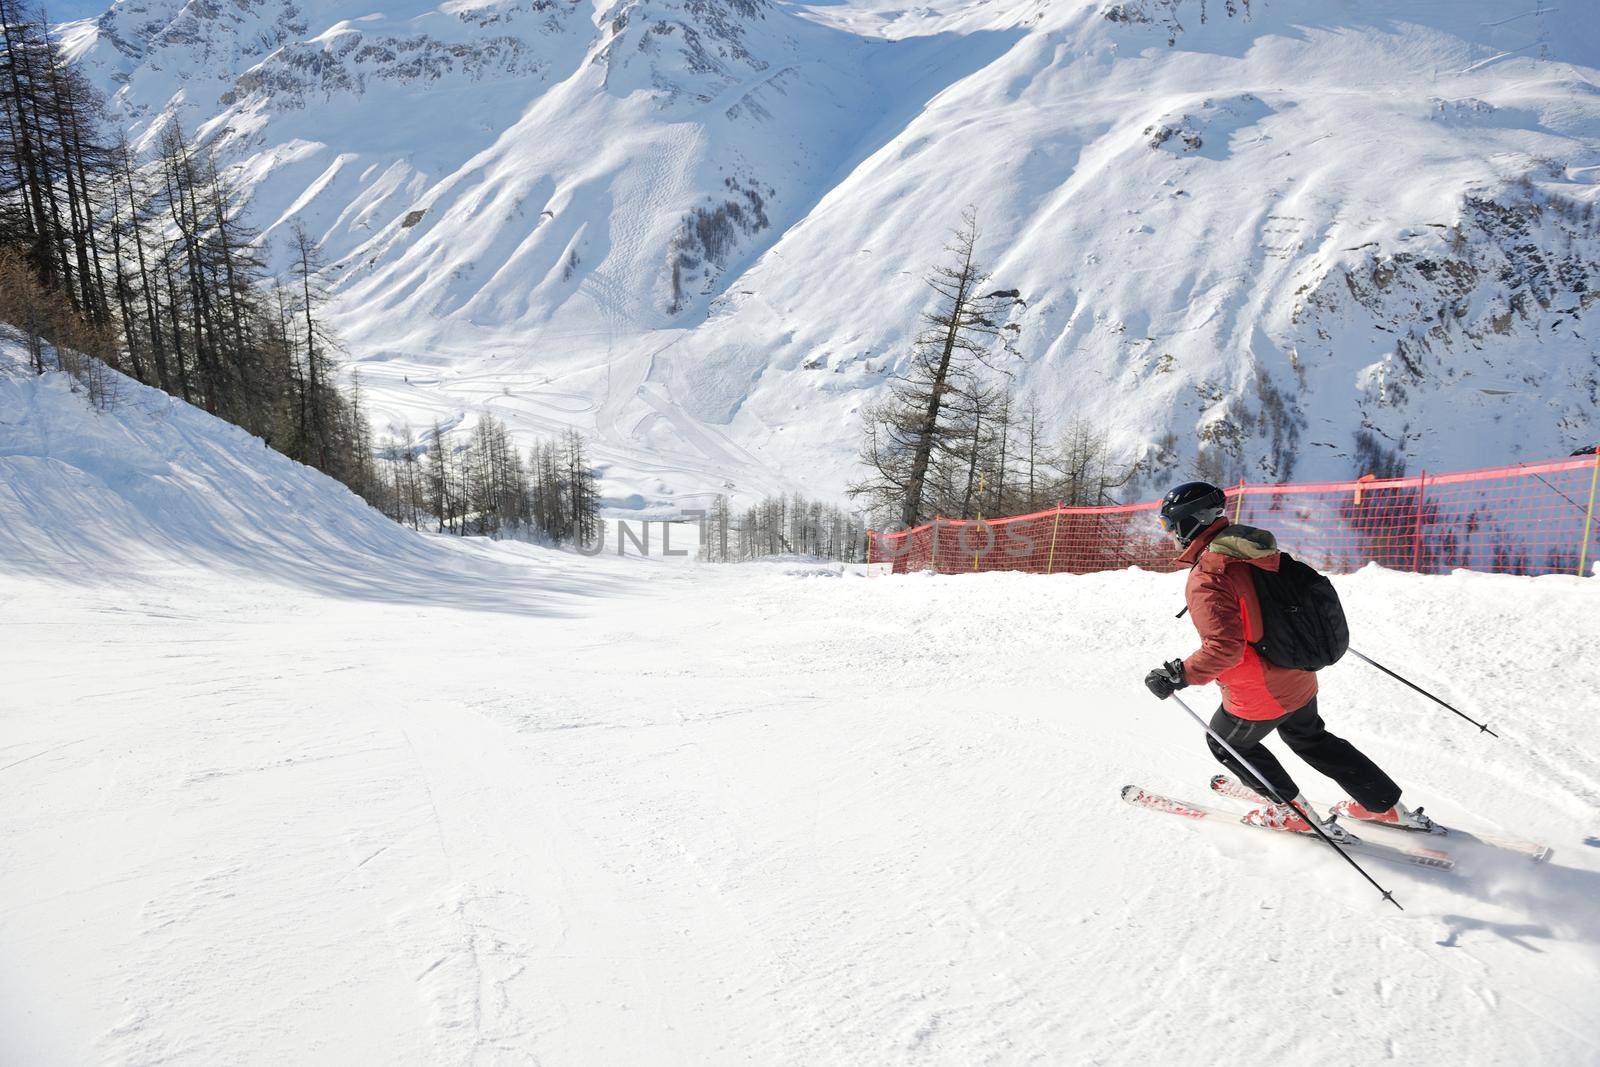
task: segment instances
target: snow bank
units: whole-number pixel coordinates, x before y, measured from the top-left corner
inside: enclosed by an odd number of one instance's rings
[[[567,581],[552,568],[540,575],[542,590],[529,585],[531,571],[475,545],[422,535],[391,522],[336,481],[285,457],[243,430],[155,389],[115,375],[118,400],[109,412],[95,411],[64,373],[33,377],[13,350],[0,348],[0,571],[100,583],[147,575],[187,564],[287,582],[346,595],[382,599],[432,595],[445,584],[476,601],[522,611]],[[548,554],[526,546],[522,551],[530,565]]]

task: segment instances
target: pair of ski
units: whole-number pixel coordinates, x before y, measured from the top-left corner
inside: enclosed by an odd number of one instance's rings
[[[1418,831],[1382,823],[1363,820],[1360,824],[1363,828],[1371,826],[1398,833],[1418,834],[1425,833],[1432,837],[1450,837],[1475,842],[1520,854],[1535,862],[1547,860],[1553,851],[1548,846],[1518,838],[1491,834],[1476,834],[1435,823],[1432,831]],[[1393,861],[1447,871],[1454,868],[1455,860],[1444,851],[1361,838],[1347,833],[1350,840],[1341,840],[1340,844],[1351,851],[1364,853]],[[1122,790],[1122,799],[1133,805],[1197,820],[1231,821],[1250,827],[1231,812],[1180,801],[1130,785]],[[1257,804],[1266,804],[1270,801],[1225,775],[1216,775],[1210,783],[1216,793]],[[1322,810],[1336,811],[1339,805],[1312,802]],[[1315,832],[1303,831],[1295,835],[1317,840]]]

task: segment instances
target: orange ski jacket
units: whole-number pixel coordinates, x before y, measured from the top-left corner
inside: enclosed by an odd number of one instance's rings
[[[1176,562],[1190,567],[1185,593],[1189,614],[1201,640],[1201,648],[1184,660],[1184,678],[1191,686],[1216,681],[1221,689],[1224,709],[1238,718],[1256,721],[1275,719],[1305,706],[1318,692],[1315,672],[1279,667],[1262,658],[1249,643],[1261,639],[1263,633],[1259,603],[1249,568],[1256,567],[1274,573],[1280,564],[1274,536],[1270,532],[1228,522],[1225,518],[1216,521],[1187,547]]]

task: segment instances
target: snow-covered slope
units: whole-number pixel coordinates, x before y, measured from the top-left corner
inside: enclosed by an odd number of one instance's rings
[[[870,0],[499,0],[372,9],[355,0],[218,5],[176,0],[119,0],[102,20],[68,28],[70,47],[108,87],[136,135],[173,112],[223,144],[252,188],[269,238],[292,216],[306,220],[336,258],[342,325],[384,420],[416,424],[490,409],[527,434],[572,424],[597,436],[613,499],[642,506],[720,489],[837,491],[851,474],[861,408],[899,362],[927,294],[920,282],[966,203],[978,207],[995,281],[1028,299],[1014,319],[1017,382],[1056,415],[1085,414],[1111,427],[1118,449],[1152,459],[1159,479],[1208,450],[1213,472],[1259,479],[1343,475],[1401,458],[1437,469],[1561,453],[1600,437],[1600,369],[1590,304],[1600,287],[1600,228],[1593,216],[1600,166],[1600,30],[1580,4],[1512,11],[1490,0],[1161,0],[891,4]]]
[[[442,580],[429,598],[355,599],[195,571],[141,584],[60,585],[1,573],[7,664],[0,746],[7,800],[0,818],[0,1059],[43,1067],[90,1062],[710,1064],[1236,1063],[1245,1048],[1274,1063],[1584,1064],[1600,1056],[1600,851],[1594,844],[1600,712],[1580,648],[1594,646],[1595,585],[1576,578],[1419,577],[1370,572],[1338,580],[1361,637],[1495,725],[1496,742],[1352,662],[1328,673],[1322,708],[1332,728],[1364,746],[1439,818],[1538,836],[1557,848],[1548,866],[1461,843],[1456,874],[1371,864],[1407,910],[1398,913],[1320,844],[1137,811],[1116,799],[1126,781],[1202,801],[1213,766],[1196,729],[1138,684],[1144,670],[1192,640],[1170,614],[1181,592],[1176,576],[854,578],[823,567],[662,568],[628,575],[612,560],[613,589],[560,620],[525,612],[484,613]],[[1292,761],[1308,790],[1332,787]]]
[[[200,411],[130,386],[120,406],[98,414],[61,379],[2,374],[0,396],[0,1063],[117,1063],[1236,1063],[1242,1050],[1284,1064],[1585,1063],[1600,1055],[1599,699],[1590,681],[1600,584],[1576,577],[1412,576],[1369,570],[1337,579],[1357,641],[1495,726],[1493,740],[1352,661],[1323,673],[1322,713],[1400,779],[1409,799],[1449,822],[1537,837],[1557,849],[1548,865],[1451,839],[1456,873],[1372,865],[1407,910],[1395,911],[1320,844],[1230,826],[1198,827],[1120,804],[1123,783],[1201,797],[1213,766],[1196,729],[1138,683],[1148,666],[1193,646],[1189,623],[1171,618],[1181,575],[882,577],[837,565],[674,566],[421,536],[387,524],[343,490]],[[1331,787],[1290,759],[1311,793]]]
[[[576,578],[558,562],[566,556],[523,545],[489,552],[481,544],[419,534],[390,521],[339,483],[266,447],[261,440],[176,398],[115,375],[116,402],[108,412],[96,412],[64,373],[33,377],[18,350],[0,342],[0,568],[9,574],[88,583],[154,581],[173,570],[201,566],[210,571],[278,581],[331,594],[402,602],[436,596],[442,584],[454,589],[467,601],[482,609],[531,610],[604,587],[601,577]]]

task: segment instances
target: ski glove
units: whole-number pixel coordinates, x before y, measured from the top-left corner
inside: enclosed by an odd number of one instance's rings
[[[1144,682],[1151,692],[1160,699],[1166,699],[1178,690],[1186,688],[1188,684],[1184,677],[1183,662],[1177,658],[1151,671],[1145,677]]]

